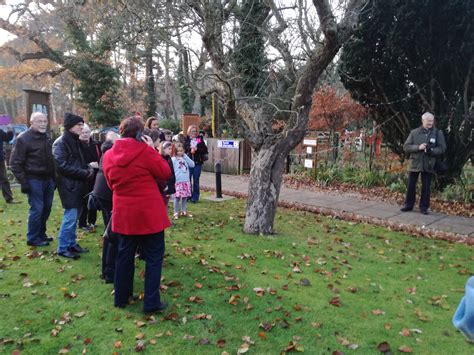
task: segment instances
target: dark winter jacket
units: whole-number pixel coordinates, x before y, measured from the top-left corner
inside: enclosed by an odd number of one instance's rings
[[[84,155],[85,162],[88,164],[92,162],[97,162],[98,164],[102,155],[101,150],[101,143],[90,138],[89,143],[85,143],[80,140],[80,145]],[[87,194],[93,190],[96,176],[98,172],[98,169],[94,169],[94,174],[93,178],[89,179],[87,185]]]
[[[77,208],[81,208],[83,196],[87,193],[87,180],[93,176],[93,171],[88,166],[81,149],[78,137],[66,130],[53,144],[52,150],[56,165],[57,173],[58,177],[57,182],[60,198],[64,209]]]
[[[442,155],[446,150],[446,145],[443,133],[442,131],[435,128],[427,129],[420,127],[411,131],[404,145],[404,152],[410,154],[409,166],[408,170],[411,172],[426,172],[433,173],[436,157]],[[428,152],[420,151],[418,146],[426,142],[429,148]]]
[[[198,143],[196,148],[198,149],[196,151],[193,155],[191,152],[191,142],[192,138],[190,136],[186,136],[185,139],[184,146],[185,152],[195,163],[196,164],[203,164],[205,160],[204,161],[203,156],[208,154],[208,149],[206,145],[202,136],[197,136]]]
[[[13,139],[14,134],[13,131],[8,132],[4,132],[4,131],[0,129],[0,161],[5,159],[4,152],[3,144],[4,142],[8,142]]]
[[[102,144],[101,149],[102,157],[99,164],[99,169],[96,177],[94,186],[93,191],[94,196],[100,199],[108,202],[112,205],[112,192],[108,185],[103,172],[103,167],[102,165],[103,161],[103,157],[104,153],[113,147],[113,142],[107,141]]]
[[[10,162],[12,172],[21,185],[27,185],[27,179],[32,179],[45,180],[53,178],[55,174],[54,161],[52,153],[52,139],[45,133],[41,133],[31,128],[18,136],[11,155]]]
[[[176,180],[172,161],[171,156],[168,155],[164,156],[162,154],[163,160],[164,158],[167,162],[170,168],[171,172],[171,177],[164,183],[160,183],[160,190],[163,194],[167,195],[171,195],[175,193],[175,184]]]

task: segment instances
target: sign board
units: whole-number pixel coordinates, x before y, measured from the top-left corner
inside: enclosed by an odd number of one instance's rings
[[[217,142],[217,146],[218,148],[229,149],[238,149],[239,147],[239,141],[233,140],[218,140]]]
[[[307,155],[308,154],[312,154],[312,147],[307,147],[306,150]]]
[[[10,116],[6,115],[0,115],[0,125],[7,125],[12,123],[12,120]]]
[[[313,168],[313,160],[311,159],[305,159],[304,162],[304,167],[307,168]]]
[[[303,141],[303,145],[310,146],[316,146],[317,144],[317,140],[315,139],[304,139]]]

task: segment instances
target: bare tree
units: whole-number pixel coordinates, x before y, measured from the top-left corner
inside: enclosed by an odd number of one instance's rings
[[[265,96],[242,97],[238,78],[246,74],[233,71],[230,61],[233,49],[225,39],[226,28],[229,29],[231,16],[240,10],[236,1],[228,0],[221,1],[215,0],[210,1],[188,0],[188,4],[203,23],[202,40],[213,65],[214,73],[225,101],[225,119],[245,135],[252,147],[252,160],[246,216],[244,227],[245,232],[255,234],[274,234],[274,222],[286,156],[304,137],[311,105],[311,97],[319,78],[325,69],[332,61],[341,47],[351,36],[357,25],[359,13],[365,4],[365,0],[350,0],[346,2],[338,21],[329,0],[313,0],[313,7],[305,11],[315,10],[319,21],[319,29],[314,29],[309,25],[308,14],[299,9],[296,29],[290,35],[286,29],[291,25],[284,15],[285,8],[280,7],[272,0],[265,1],[271,10],[261,29],[272,48],[278,52],[274,67],[268,68],[268,80],[265,85],[274,88]],[[304,51],[297,53],[291,47],[299,27],[302,38]]]

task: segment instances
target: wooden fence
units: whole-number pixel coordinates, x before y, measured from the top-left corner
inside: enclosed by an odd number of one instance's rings
[[[239,175],[250,171],[251,163],[251,148],[249,143],[242,139],[220,139],[208,138],[206,141],[209,153],[209,159],[203,164],[203,171],[214,172],[214,164],[220,161],[222,169],[222,173],[227,174]]]

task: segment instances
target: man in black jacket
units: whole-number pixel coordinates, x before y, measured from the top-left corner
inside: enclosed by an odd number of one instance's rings
[[[28,202],[30,206],[28,219],[27,236],[27,244],[31,246],[47,246],[52,239],[46,235],[46,223],[50,215],[54,194],[55,185],[54,180],[54,162],[52,154],[52,140],[47,134],[47,126],[48,122],[46,116],[40,112],[34,112],[31,116],[29,130],[19,135],[15,144],[10,160],[11,170],[21,185],[21,191],[28,195]]]
[[[68,258],[77,259],[80,253],[89,251],[76,243],[76,227],[78,212],[82,204],[82,199],[86,191],[87,180],[93,177],[94,174],[93,169],[88,167],[80,147],[79,136],[84,125],[84,121],[82,117],[66,112],[64,120],[64,133],[53,144],[53,156],[56,163],[58,178],[57,182],[60,197],[64,211],[64,215],[58,237],[58,255]]]
[[[3,143],[12,140],[14,133],[11,127],[7,127],[7,133],[0,129],[0,182],[2,193],[4,198],[7,203],[19,203],[16,201],[14,201],[13,196],[8,179],[7,174],[5,163],[5,157],[3,147]]]

